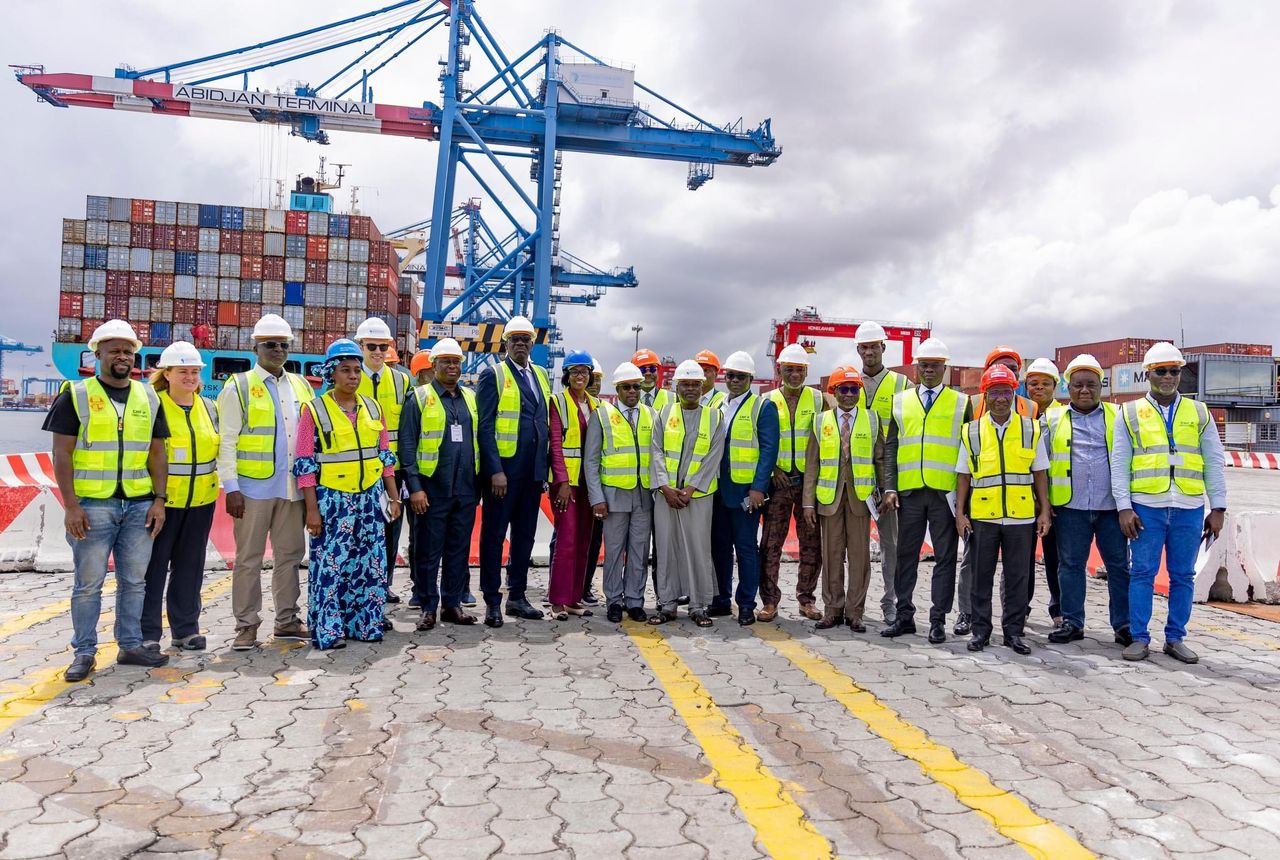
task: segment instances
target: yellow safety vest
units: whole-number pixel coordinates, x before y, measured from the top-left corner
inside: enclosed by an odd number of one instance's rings
[[[1043,430],[1048,443],[1050,463],[1048,473],[1050,503],[1055,507],[1065,505],[1071,501],[1073,492],[1072,479],[1072,444],[1073,422],[1069,411],[1064,407],[1055,409],[1051,407],[1044,417],[1046,423]],[[1116,404],[1105,402],[1099,404],[1104,413],[1106,444],[1109,455],[1113,449],[1114,426],[1118,410]]]
[[[582,431],[578,421],[578,405],[572,396],[565,390],[554,396],[551,402],[559,415],[562,423],[562,452],[570,485],[578,485],[581,471],[583,452],[583,440]],[[595,411],[600,401],[587,393],[587,407],[589,412]]]
[[[499,395],[495,423],[495,436],[499,457],[509,458],[515,455],[518,442],[518,432],[520,412],[520,389],[513,374],[505,361],[495,366],[494,371],[495,384]],[[548,416],[552,397],[549,383],[545,370],[539,366],[531,364],[540,387],[544,400],[548,405]]]
[[[638,485],[650,490],[650,448],[655,412],[645,404],[637,404],[637,426],[634,433],[621,408],[602,400],[596,413],[602,432],[602,444],[600,466],[600,478],[603,485],[625,490],[635,489]]]
[[[740,404],[734,416],[726,442],[728,448],[730,469],[730,480],[737,484],[750,484],[754,481],[759,460],[759,442],[757,432],[757,420],[763,404],[763,399],[754,394],[749,394]]]
[[[719,410],[700,405],[697,435],[685,482],[692,482],[705,466],[716,472],[706,492],[694,492],[693,497],[697,498],[713,494],[718,486],[719,463],[707,463],[706,458],[711,446],[712,432],[719,432],[718,422],[714,421],[713,414],[719,414]],[[662,414],[664,462],[669,479],[673,482],[677,481],[685,433],[684,408],[675,403]],[[677,490],[684,485],[676,485]]]
[[[1002,518],[1031,519],[1035,514],[1032,467],[1040,434],[1039,424],[1029,417],[1011,415],[1002,439],[988,415],[966,423],[962,436],[971,469],[970,484],[971,488],[970,505],[971,517],[980,520],[997,520]]]
[[[416,455],[416,462],[419,473],[426,477],[432,477],[438,465],[440,448],[443,441],[447,420],[446,411],[433,386],[429,384],[414,389],[421,415],[419,439]],[[472,419],[473,456],[475,471],[479,472],[478,426],[478,416],[475,393],[464,386],[458,385]]]
[[[850,465],[854,489],[858,499],[865,501],[875,489],[875,472],[873,460],[875,437],[878,432],[878,417],[865,407],[857,409],[850,435]],[[829,505],[835,501],[839,480],[839,468],[841,452],[839,418],[835,410],[824,412],[814,432],[819,448],[819,468],[816,487],[816,499],[820,504]]]
[[[1173,484],[1183,494],[1198,496],[1205,492],[1204,475],[1204,460],[1200,439],[1212,420],[1207,408],[1200,401],[1180,396],[1175,404],[1171,437],[1160,409],[1147,397],[1126,403],[1122,407],[1124,419],[1132,442],[1133,454],[1131,464],[1130,491],[1136,494],[1153,495],[1168,492]]]
[[[647,393],[642,391],[642,396],[641,405],[646,405],[653,410],[655,414],[660,412],[668,405],[676,401],[676,399],[673,393],[667,388],[657,388],[653,393],[653,404],[643,404],[643,399]]]
[[[362,377],[357,390],[358,394],[375,399],[386,419],[390,451],[397,456],[396,466],[399,466],[398,432],[401,412],[410,387],[410,382],[408,376],[392,369],[391,365],[384,365],[380,378],[378,388],[375,395],[372,379],[362,367]]]
[[[165,440],[168,466],[167,499],[166,506],[174,508],[191,508],[211,504],[217,500],[219,487],[216,465],[219,448],[219,433],[216,406],[204,398],[197,395],[189,412],[177,404],[167,390],[158,394],[171,435]]]
[[[926,416],[918,389],[904,391],[893,397],[893,418],[898,428],[898,489],[904,491],[927,487],[949,493],[956,488],[955,465],[961,444],[960,439],[967,403],[966,396],[950,388],[942,389]]]
[[[767,396],[777,407],[780,431],[778,455],[776,466],[784,472],[790,472],[793,467],[803,474],[805,467],[805,460],[808,440],[813,435],[814,417],[822,412],[824,403],[821,393],[815,389],[806,387],[802,391],[796,406],[794,427],[787,400],[781,388],[773,391]]]
[[[383,425],[378,404],[371,398],[357,394],[356,417],[354,425],[333,398],[330,392],[303,405],[309,411],[316,428],[319,444],[315,457],[320,467],[318,481],[321,486],[341,492],[356,493],[369,489],[381,480],[384,465],[379,457],[380,437]]]
[[[264,383],[255,371],[234,374],[228,383],[235,385],[242,412],[242,425],[237,441],[237,475],[260,480],[272,477],[275,473],[276,419],[275,404]],[[300,406],[315,398],[314,390],[301,376],[285,371],[284,378],[292,388],[297,402]]]
[[[888,371],[877,387],[869,407],[878,416],[883,439],[887,438],[888,430],[893,410],[893,401],[896,395],[911,388],[912,384],[905,376],[893,371]],[[859,394],[858,407],[868,407],[864,388]]]
[[[721,390],[714,389],[706,395],[707,401],[704,405],[714,408],[719,409],[728,396]]]
[[[154,388],[132,380],[123,415],[118,414],[100,381],[93,377],[71,385],[71,398],[81,426],[72,457],[74,492],[79,498],[98,499],[113,498],[119,485],[128,498],[142,497],[154,491],[148,467],[148,460],[155,420],[160,411],[159,400]]]

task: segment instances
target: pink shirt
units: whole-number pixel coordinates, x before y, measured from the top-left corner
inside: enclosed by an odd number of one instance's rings
[[[311,411],[307,409],[302,409],[299,416],[295,447],[297,458],[314,458],[316,453],[316,431]],[[297,484],[298,488],[318,486],[318,472],[312,472],[297,476]],[[379,439],[379,450],[389,452],[389,439],[384,420]],[[356,412],[343,410],[343,414],[355,425]],[[394,466],[384,466],[383,477],[394,475]]]
[[[553,479],[552,484],[568,483],[569,479],[563,451],[564,427],[557,408],[550,408],[550,462]],[[587,401],[579,402],[575,401],[580,434],[580,446],[585,447],[587,417],[592,413]],[[585,471],[580,470],[578,484],[580,486],[584,485]],[[572,399],[572,394],[567,395]]]

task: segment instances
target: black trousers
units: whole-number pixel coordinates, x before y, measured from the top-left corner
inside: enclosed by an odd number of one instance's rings
[[[426,513],[412,517],[416,536],[413,563],[414,594],[423,612],[435,612],[441,604],[445,609],[458,609],[469,582],[469,563],[470,543],[476,516],[477,499],[452,497],[432,499]]]
[[[931,582],[931,606],[929,616],[931,623],[943,623],[954,604],[956,584],[957,536],[954,517],[944,492],[928,488],[919,488],[901,494],[898,518],[898,551],[895,583],[897,620],[913,623],[915,610],[913,602],[921,551],[927,527],[934,551],[935,559]]]
[[[166,612],[172,637],[178,639],[198,634],[201,605],[200,593],[203,581],[207,544],[213,520],[216,503],[191,508],[167,508],[164,526],[153,542],[152,552],[146,575],[141,625],[143,641],[160,641],[162,633],[162,611]]]
[[[507,567],[507,600],[524,599],[538,519],[541,515],[540,504],[543,482],[524,479],[514,480],[508,474],[508,489],[504,498],[493,497],[486,478],[481,515],[480,564],[480,585],[486,605],[495,606],[501,602],[501,577],[504,540],[510,528],[509,559]]]
[[[1051,527],[1048,532],[1040,539],[1047,583],[1050,595],[1048,613],[1051,618],[1062,616],[1061,601],[1061,591],[1058,576],[1058,570],[1059,562],[1056,535],[1055,530]],[[1033,549],[1029,573],[1027,601],[1029,605],[1035,591],[1035,554]]]
[[[973,638],[988,640],[993,629],[992,616],[993,589],[997,563],[1003,556],[1003,571],[1001,587],[1002,629],[1005,637],[1023,635],[1029,601],[1029,582],[1033,564],[1036,537],[1034,524],[1006,525],[973,519],[972,528],[973,563],[974,567],[971,597]]]
[[[386,584],[388,591],[390,591],[398,557],[398,548],[405,516],[404,511],[407,507],[407,503],[403,503],[401,516],[385,524],[386,556]],[[404,472],[397,470],[395,476],[398,489],[405,486]]]

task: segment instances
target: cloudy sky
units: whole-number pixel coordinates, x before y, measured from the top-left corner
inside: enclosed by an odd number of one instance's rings
[[[1054,346],[1124,336],[1185,336],[1188,344],[1227,340],[1273,342],[1280,313],[1280,130],[1274,84],[1280,77],[1280,3],[1133,2],[937,2],[816,0],[795,8],[730,0],[581,3],[571,0],[484,0],[477,6],[504,47],[519,53],[550,27],[607,60],[633,65],[638,79],[703,116],[720,121],[771,119],[784,156],[771,168],[722,169],[701,191],[686,192],[684,164],[568,154],[564,160],[562,246],[598,266],[634,265],[642,286],[608,296],[596,309],[561,308],[566,345],[588,347],[610,367],[630,354],[633,322],[644,324],[643,342],[680,358],[706,346],[722,354],[745,348],[763,362],[771,321],[807,304],[829,317],[929,321],[960,363],[975,363],[995,342],[1011,342],[1029,355],[1050,354]],[[258,205],[270,182],[312,169],[319,154],[348,163],[365,211],[386,229],[429,216],[436,148],[430,143],[345,134],[324,149],[254,126],[46,107],[14,82],[0,88],[0,108],[7,120],[8,201],[0,210],[0,289],[9,302],[0,333],[40,343],[55,322],[60,218],[82,216],[85,194]],[[0,51],[9,63],[43,63],[49,70],[108,74],[122,61],[139,68],[204,55],[345,16],[361,4],[293,0],[168,3],[44,1],[7,6]],[[374,82],[378,101],[412,105],[440,98],[436,76],[444,39],[431,36]],[[335,67],[327,62],[263,73],[251,83],[264,88],[319,76]],[[845,349],[823,342],[818,365],[829,368]]]

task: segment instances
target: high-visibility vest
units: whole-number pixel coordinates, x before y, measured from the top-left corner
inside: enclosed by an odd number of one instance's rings
[[[228,383],[235,386],[242,412],[242,424],[237,441],[237,475],[252,479],[267,479],[275,474],[276,421],[275,404],[264,383],[255,372],[242,372],[232,376]],[[316,393],[302,376],[285,371],[284,379],[292,388],[296,401],[300,406],[314,399]]]
[[[578,421],[578,406],[576,400],[565,390],[554,396],[551,402],[560,417],[562,426],[562,453],[570,484],[577,485],[580,479],[583,454],[583,433]],[[589,414],[597,408],[599,401],[588,393],[586,403]]]
[[[1025,416],[1011,416],[1002,438],[998,434],[990,415],[966,423],[962,436],[970,467],[970,510],[972,518],[980,520],[995,520],[1003,518],[1030,519],[1035,517],[1032,467],[1040,434],[1039,423]]]
[[[918,389],[903,391],[894,397],[893,418],[898,428],[898,489],[904,491],[927,487],[945,492],[953,491],[957,484],[955,465],[961,445],[960,439],[967,403],[966,396],[951,388],[942,388],[927,416]]]
[[[112,498],[119,486],[129,498],[142,497],[154,491],[148,467],[148,460],[155,420],[160,411],[159,399],[154,389],[137,381],[131,381],[123,415],[119,415],[100,381],[95,377],[71,385],[71,398],[81,426],[72,457],[74,492],[79,498],[98,499]]]
[[[195,397],[191,409],[187,410],[175,402],[167,390],[159,393],[170,434],[165,441],[168,462],[167,507],[184,508],[204,506],[217,501],[219,484],[216,468],[219,449],[219,433],[216,406],[202,396]]]
[[[1021,395],[1015,395],[1015,413],[1020,416],[1031,418],[1037,418],[1039,413],[1038,406],[1030,399]],[[987,413],[985,393],[972,397],[973,407],[973,420],[977,420]]]
[[[657,388],[652,392],[653,398],[653,404],[644,404],[643,399],[650,392],[642,392],[642,398],[641,403],[650,407],[656,413],[660,412],[668,405],[676,401],[676,399],[673,393],[667,388]]]
[[[374,389],[372,379],[362,367],[362,377],[356,393],[375,399],[385,417],[390,449],[397,458],[396,466],[399,466],[398,429],[403,405],[411,387],[408,376],[394,369],[389,365],[383,365],[376,394]]]
[[[757,431],[757,422],[764,400],[757,395],[750,394],[742,400],[732,420],[730,430],[725,442],[729,458],[730,472],[730,480],[737,484],[749,484],[754,481],[759,460],[759,441]]]
[[[418,447],[416,453],[416,462],[419,473],[426,477],[432,477],[438,465],[440,449],[446,429],[447,413],[432,384],[416,387],[414,394],[418,403],[421,418]],[[458,389],[461,393],[472,419],[473,462],[477,474],[479,470],[478,426],[478,414],[475,392],[458,384]]]
[[[319,445],[315,457],[320,467],[318,481],[321,486],[341,492],[356,493],[369,489],[381,480],[384,467],[379,455],[381,433],[384,429],[378,404],[371,398],[358,394],[356,398],[356,417],[354,425],[334,399],[330,391],[326,394],[305,404],[303,408],[309,410],[317,431]]]
[[[875,489],[875,474],[873,457],[875,440],[878,429],[878,418],[868,408],[859,408],[856,412],[850,434],[850,466],[854,489],[858,499],[865,501]],[[824,412],[813,432],[819,447],[819,468],[816,486],[816,499],[820,504],[829,505],[835,501],[839,480],[839,468],[841,452],[839,418],[835,409]]]
[[[601,401],[595,415],[602,429],[602,444],[600,466],[600,478],[603,485],[625,490],[635,489],[637,485],[650,490],[650,448],[655,412],[645,404],[637,404],[637,425],[634,432],[622,409],[606,401]]]
[[[859,392],[859,407],[869,407],[878,417],[883,439],[887,437],[889,425],[892,417],[893,401],[896,395],[911,388],[912,384],[908,378],[901,374],[894,371],[888,371],[877,387],[870,404],[866,402],[865,388]]]
[[[494,367],[494,378],[498,394],[498,402],[495,423],[495,437],[499,457],[509,458],[515,455],[518,439],[521,396],[518,382],[505,361]],[[549,414],[552,397],[548,378],[544,369],[539,366],[531,364]]]
[[[1183,494],[1198,496],[1205,492],[1203,453],[1200,439],[1212,420],[1207,408],[1199,401],[1179,396],[1174,410],[1172,434],[1168,432],[1164,417],[1154,403],[1147,397],[1123,404],[1122,412],[1132,443],[1130,489],[1132,493],[1150,495],[1165,493],[1174,485]]]
[[[1046,424],[1043,430],[1047,442],[1050,463],[1048,473],[1050,503],[1055,507],[1065,505],[1071,501],[1073,492],[1072,479],[1072,445],[1073,423],[1070,410],[1063,408],[1050,408],[1044,417]],[[1105,426],[1106,447],[1109,455],[1113,449],[1114,427],[1118,409],[1115,404],[1104,402],[1099,405],[1103,411]]]
[[[718,414],[719,410],[700,405],[697,435],[686,476],[686,482],[692,482],[703,468],[710,468],[715,473],[706,492],[694,492],[692,497],[697,498],[713,494],[717,490],[719,464],[706,462],[712,440],[712,433],[720,432],[718,422],[714,422],[714,414]],[[663,446],[665,467],[670,480],[676,482],[685,434],[684,409],[678,404],[672,404],[660,416],[663,426]]]
[[[706,400],[703,405],[713,408],[719,409],[726,399],[726,393],[718,389],[714,389],[705,396]]]
[[[801,472],[805,470],[805,462],[808,440],[813,434],[815,416],[822,413],[823,401],[821,393],[813,388],[807,387],[802,390],[796,406],[794,425],[785,395],[781,389],[773,390],[768,396],[776,406],[778,414],[780,433],[778,456],[776,466],[784,472],[789,472],[794,468]]]

